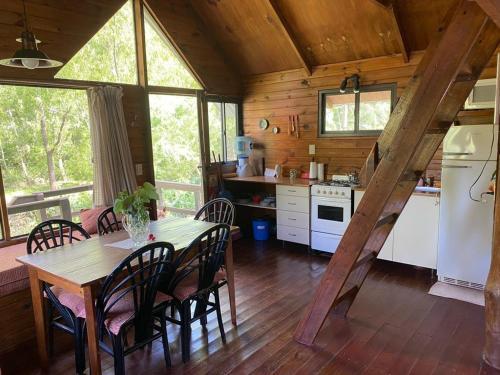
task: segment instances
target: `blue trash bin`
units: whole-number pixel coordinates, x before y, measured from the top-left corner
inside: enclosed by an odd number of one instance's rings
[[[268,240],[270,235],[270,224],[269,220],[265,219],[254,219],[253,221],[252,219],[253,235],[255,240]]]

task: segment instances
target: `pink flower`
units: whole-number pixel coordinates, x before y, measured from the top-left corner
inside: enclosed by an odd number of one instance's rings
[[[156,239],[156,238],[153,233],[150,233],[148,237],[148,241],[155,241]]]

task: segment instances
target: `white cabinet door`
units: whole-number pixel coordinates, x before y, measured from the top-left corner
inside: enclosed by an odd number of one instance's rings
[[[437,265],[438,231],[439,221],[439,198],[433,195],[426,196],[420,195],[413,195],[406,205],[401,215],[398,219],[393,230],[394,236],[393,261],[402,263],[435,269]]]
[[[387,238],[385,243],[378,255],[377,258],[380,259],[389,260],[393,260],[393,254],[394,234],[394,230],[392,230]],[[362,196],[364,195],[364,191],[355,191],[354,194],[354,209],[356,210],[357,207],[360,201]]]

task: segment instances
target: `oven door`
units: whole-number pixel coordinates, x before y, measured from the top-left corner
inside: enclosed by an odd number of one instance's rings
[[[344,199],[336,199],[314,196],[313,195],[311,202],[312,202],[311,209],[311,230],[332,234],[343,235],[349,223],[351,216],[351,201]]]

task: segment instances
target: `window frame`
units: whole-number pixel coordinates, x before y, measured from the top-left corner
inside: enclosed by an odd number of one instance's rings
[[[213,95],[207,95],[206,99],[208,107],[208,103],[217,103],[221,104],[221,131],[222,147],[223,149],[221,155],[223,162],[234,161],[236,160],[228,160],[227,157],[228,144],[227,143],[226,121],[225,110],[225,104],[236,104],[236,117],[237,121],[236,126],[236,136],[243,136],[243,124],[242,117],[243,113],[242,108],[242,103],[241,99],[236,98]],[[209,143],[210,124],[207,117],[207,126],[208,130],[207,137],[208,138],[207,143]],[[213,150],[209,150],[210,152]]]
[[[333,89],[318,90],[318,132],[317,136],[321,138],[328,137],[341,137],[364,136],[378,136],[383,130],[375,130],[371,131],[363,130],[359,130],[359,125],[360,97],[362,93],[370,92],[387,91],[391,91],[391,114],[394,109],[397,99],[397,83],[389,83],[385,84],[378,84],[362,86],[357,94],[350,91],[343,94],[341,93],[339,88]],[[348,95],[351,94],[355,94],[354,109],[354,131],[325,131],[326,97],[330,95]]]

